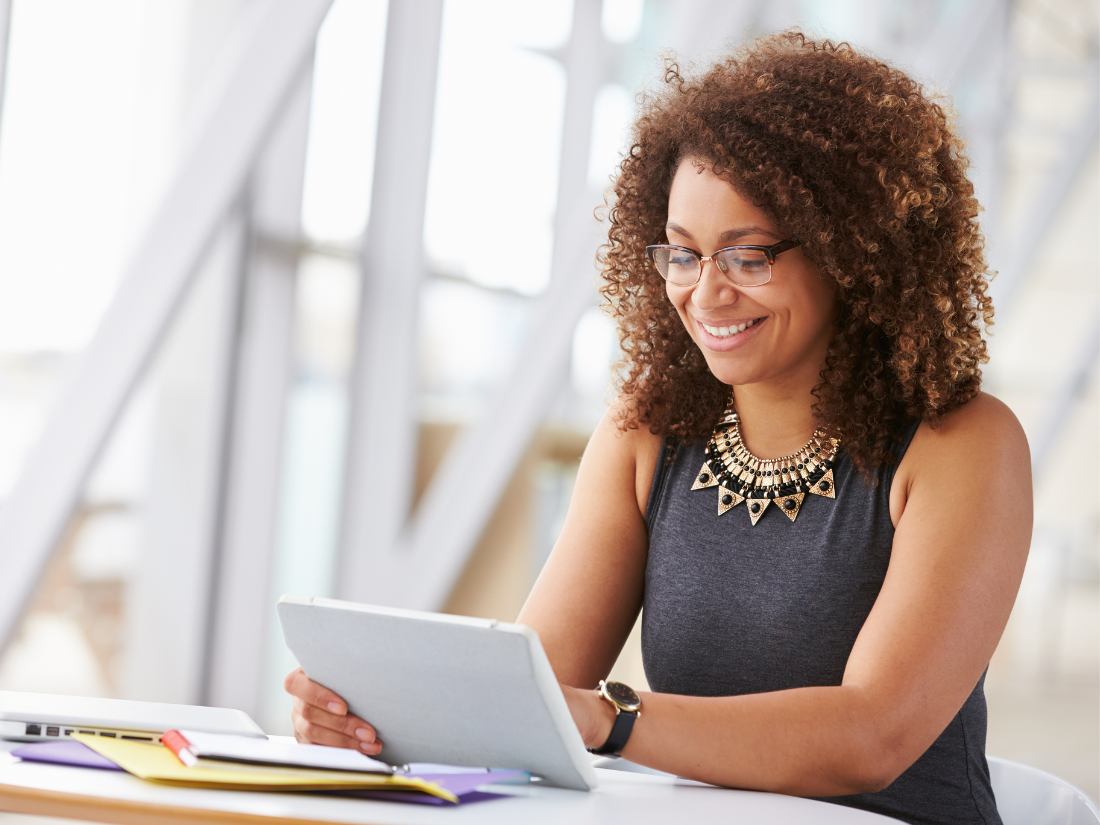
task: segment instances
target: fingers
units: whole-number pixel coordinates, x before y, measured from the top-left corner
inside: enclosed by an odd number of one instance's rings
[[[337,694],[310,680],[300,666],[289,674],[284,681],[284,689],[293,696],[302,700],[308,704],[325,708],[334,714],[342,715],[347,713],[346,703]]]
[[[296,739],[300,742],[355,749],[370,755],[375,755],[381,751],[382,743],[377,740],[374,728],[368,723],[354,715],[339,716],[303,702],[299,699],[295,699],[292,715],[293,725]]]
[[[375,728],[359,717],[348,713],[346,703],[334,693],[309,679],[300,667],[289,673],[284,682],[284,687],[294,698],[292,721],[295,738],[298,742],[356,749],[368,755],[376,755],[382,750],[382,743],[378,741]]]

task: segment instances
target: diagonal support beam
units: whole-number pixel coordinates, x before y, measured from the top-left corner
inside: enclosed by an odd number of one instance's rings
[[[481,536],[517,466],[559,389],[560,377],[568,371],[574,329],[584,311],[596,302],[592,254],[599,240],[597,227],[584,203],[573,210],[574,222],[565,228],[574,243],[572,258],[540,300],[534,322],[513,370],[489,404],[487,413],[476,423],[466,428],[446,455],[423,496],[415,519],[402,536],[396,551],[386,555],[370,597],[380,603],[429,610],[441,609]]]
[[[230,48],[225,79],[200,108],[204,115],[184,152],[177,174],[157,207],[123,273],[117,291],[94,337],[80,358],[0,516],[0,651],[9,643],[20,616],[52,554],[101,451],[134,388],[144,372],[177,311],[199,261],[217,227],[246,183],[252,164],[275,117],[312,52],[317,31],[332,0],[271,0],[258,5]]]

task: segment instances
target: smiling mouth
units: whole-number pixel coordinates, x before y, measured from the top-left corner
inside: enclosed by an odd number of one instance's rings
[[[735,325],[716,327],[699,322],[700,326],[711,335],[717,338],[726,338],[742,332],[764,319],[758,318]]]

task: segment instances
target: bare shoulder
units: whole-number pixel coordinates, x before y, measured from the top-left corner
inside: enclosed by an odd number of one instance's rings
[[[927,481],[946,492],[952,480],[963,483],[974,492],[992,483],[1002,490],[1016,489],[1030,497],[1031,487],[1030,449],[1022,427],[1009,406],[989,394],[980,393],[967,403],[950,412],[934,427],[922,422],[898,468],[891,497],[891,512],[899,515],[915,484]]]
[[[1029,449],[1023,429],[1015,415],[1008,406],[993,396],[983,392],[965,404],[948,413],[941,422],[934,427],[922,424],[912,445],[922,452],[930,452],[942,457],[953,454],[958,458],[963,458],[956,451],[963,450],[968,452],[972,450],[992,451],[1008,460],[1029,462]]]
[[[603,464],[612,464],[621,472],[628,474],[639,503],[639,510],[644,514],[650,487],[661,449],[661,436],[653,433],[643,424],[625,427],[621,423],[628,411],[623,400],[617,399],[604,414],[593,435],[585,452],[585,461]]]

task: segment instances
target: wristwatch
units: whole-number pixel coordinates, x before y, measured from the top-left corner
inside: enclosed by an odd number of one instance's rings
[[[627,743],[636,720],[640,714],[641,700],[638,694],[630,687],[620,682],[601,680],[597,689],[598,695],[612,705],[616,711],[616,718],[608,738],[600,748],[588,749],[592,754],[617,757]]]

